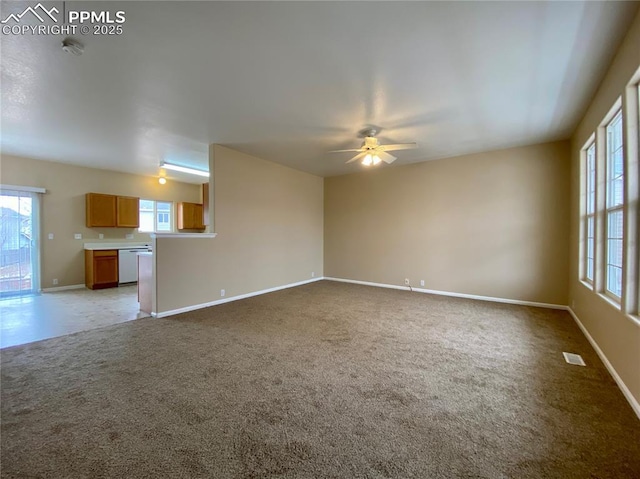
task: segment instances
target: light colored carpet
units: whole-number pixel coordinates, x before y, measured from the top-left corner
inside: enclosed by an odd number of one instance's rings
[[[442,297],[324,281],[164,319],[145,319],[2,350],[2,477],[186,477],[235,478],[640,478],[640,422],[567,312]],[[562,350],[582,354],[588,367],[570,366],[563,361]]]

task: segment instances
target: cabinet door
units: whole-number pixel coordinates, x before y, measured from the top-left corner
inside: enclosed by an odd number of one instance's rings
[[[139,228],[139,198],[132,197],[117,196],[117,222],[116,226],[120,227]]]
[[[94,285],[96,286],[117,285],[118,281],[118,258],[116,254],[115,256],[102,256],[94,257]]]
[[[195,203],[182,202],[178,204],[178,230],[200,230],[204,229],[203,218],[203,205]]]
[[[116,227],[116,197],[112,195],[92,193],[86,193],[86,227]]]
[[[202,204],[193,204],[192,213],[192,229],[204,229],[205,226],[203,221],[204,219],[204,212],[203,214],[204,209]]]
[[[85,282],[87,287],[91,289],[98,289],[118,286],[118,250],[85,250]]]

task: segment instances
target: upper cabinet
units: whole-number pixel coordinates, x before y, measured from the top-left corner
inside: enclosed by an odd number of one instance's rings
[[[116,221],[116,226],[118,227],[139,228],[139,198],[135,197],[131,197],[117,196]]]
[[[86,193],[86,227],[112,227],[135,228],[139,227],[139,198],[95,193]]]
[[[203,223],[207,227],[209,224],[209,183],[205,183],[202,185],[203,207],[203,216],[204,214]]]
[[[204,230],[205,228],[204,222],[203,205],[198,203],[180,202],[177,206],[178,213],[177,217],[178,221],[178,230]]]
[[[86,193],[86,227],[116,227],[116,219],[117,197],[112,195],[93,193]]]

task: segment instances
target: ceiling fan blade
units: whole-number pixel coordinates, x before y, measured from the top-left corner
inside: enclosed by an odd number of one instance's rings
[[[417,143],[408,143],[404,144],[397,144],[381,145],[379,148],[383,151],[392,151],[399,150],[412,149],[417,148]]]
[[[362,151],[362,148],[357,148],[359,149],[351,149],[333,150],[328,152],[328,153],[332,153],[349,152],[353,152]]]
[[[351,163],[365,157],[368,153],[369,155],[369,151],[365,151],[361,153],[360,153],[349,160],[345,163],[347,164]]]
[[[388,164],[390,164],[396,160],[397,158],[390,154],[385,152],[386,151],[377,151],[376,153],[377,155],[380,159]]]

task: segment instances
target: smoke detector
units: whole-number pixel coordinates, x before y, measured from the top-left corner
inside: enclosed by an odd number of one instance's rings
[[[76,56],[80,56],[84,51],[84,45],[81,43],[71,38],[65,38],[62,42],[61,46],[63,51],[67,53],[70,53]]]

